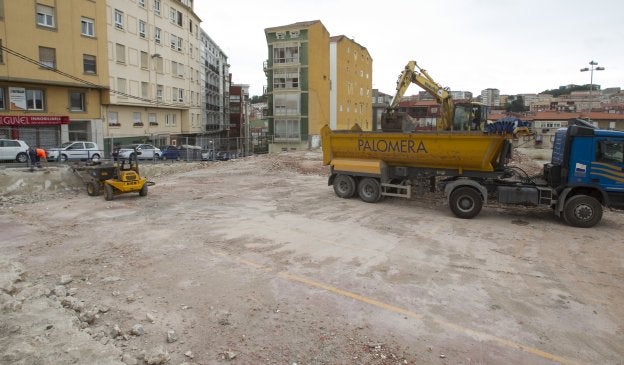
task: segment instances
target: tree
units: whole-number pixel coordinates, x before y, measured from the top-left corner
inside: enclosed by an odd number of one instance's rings
[[[518,94],[511,102],[507,102],[505,106],[505,110],[508,112],[521,112],[528,111],[528,108],[525,106],[523,97],[519,95]]]
[[[268,98],[267,99],[267,95],[263,95],[257,96],[259,95],[254,95],[253,97],[252,95],[251,101],[252,105],[254,103],[267,102]]]

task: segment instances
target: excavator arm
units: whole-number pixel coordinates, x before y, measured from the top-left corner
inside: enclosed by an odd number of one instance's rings
[[[434,97],[442,105],[442,116],[440,121],[437,125],[437,130],[447,130],[451,129],[453,114],[453,102],[447,89],[444,88],[434,81],[432,77],[423,69],[419,67],[415,61],[409,61],[400,75],[397,81],[396,93],[391,103],[386,112],[386,118],[393,121],[395,125],[398,118],[396,110],[404,94],[411,83],[418,85]]]

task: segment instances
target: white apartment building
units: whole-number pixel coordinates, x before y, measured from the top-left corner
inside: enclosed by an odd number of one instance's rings
[[[481,95],[482,103],[490,107],[496,107],[500,106],[500,89],[489,88],[481,91]]]
[[[205,131],[202,115],[202,86],[201,79],[204,68],[200,51],[200,18],[194,13],[192,0],[127,0],[121,1],[107,0],[106,11],[110,100],[103,102],[105,141],[107,151],[114,144],[149,141],[157,145],[172,144],[182,144]]]
[[[202,122],[205,127],[206,134],[227,137],[227,132],[229,129],[229,91],[230,87],[229,72],[229,67],[227,56],[205,31],[200,30],[200,46],[201,62],[204,67],[201,77],[201,82],[203,90],[202,95]]]

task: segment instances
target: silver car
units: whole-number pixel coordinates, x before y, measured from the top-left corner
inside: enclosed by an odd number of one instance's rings
[[[129,145],[122,145],[117,152],[117,158],[122,159],[129,160],[134,158],[135,150],[141,152],[138,156],[139,159],[159,159],[161,154],[161,150],[160,149],[149,144],[133,144]]]
[[[11,160],[23,163],[27,162],[28,158],[28,151],[29,147],[24,141],[20,140],[4,139],[0,139],[0,160]]]
[[[88,160],[99,161],[103,151],[99,149],[96,143],[84,141],[75,141],[73,142],[64,142],[60,148],[50,148],[46,150],[47,158],[48,160],[53,161],[59,160],[63,162],[70,160]]]

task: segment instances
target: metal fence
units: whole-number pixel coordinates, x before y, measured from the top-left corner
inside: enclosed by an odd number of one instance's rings
[[[232,159],[258,154],[268,153],[271,140],[269,136],[263,135],[249,138],[232,137],[227,138],[203,136],[191,137],[177,137],[175,147],[179,157],[175,160],[184,161],[208,161]],[[31,147],[39,147],[45,149],[60,147],[60,131],[56,129],[46,129],[40,127],[36,129],[20,128],[19,136],[15,136],[15,131],[8,128],[0,128],[0,138],[24,140]],[[98,156],[95,160],[102,162],[113,160],[112,152],[118,145],[136,143],[147,143],[159,148],[167,148],[166,139],[155,136],[151,138],[141,139],[134,138],[121,140],[106,137],[101,151],[97,152]],[[45,162],[53,166],[57,164],[67,164],[86,163],[91,161],[93,151],[81,151],[87,154],[87,158],[82,157],[76,158],[70,157],[66,160],[61,158],[51,159]],[[0,160],[0,165],[5,166],[28,167],[30,162],[18,162],[16,156]],[[143,163],[157,163],[163,161],[161,156],[142,160]]]

